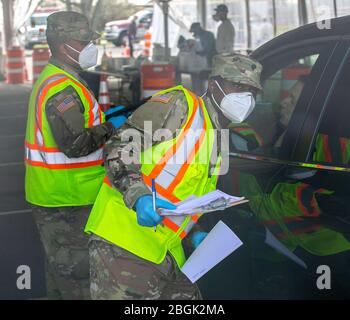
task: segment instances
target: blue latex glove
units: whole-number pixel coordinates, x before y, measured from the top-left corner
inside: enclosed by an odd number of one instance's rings
[[[144,195],[137,199],[135,206],[137,216],[138,224],[142,226],[149,227],[155,226],[159,224],[163,219],[158,213],[153,210],[153,200],[151,195]],[[169,202],[158,198],[156,201],[156,208],[175,209],[176,206]]]
[[[116,106],[109,108],[105,113],[105,115],[109,115],[115,112],[125,109],[125,106]]]
[[[127,118],[123,115],[115,117],[114,117],[108,120],[108,122],[112,124],[114,127],[114,128],[118,129],[119,128],[126,122]]]
[[[207,232],[198,231],[194,233],[191,238],[191,242],[194,248],[197,248],[204,239],[208,234]]]

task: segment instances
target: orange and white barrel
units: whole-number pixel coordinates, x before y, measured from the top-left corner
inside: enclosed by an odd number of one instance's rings
[[[111,105],[110,101],[110,97],[108,87],[107,80],[108,76],[104,74],[102,74],[100,80],[99,100],[99,103],[101,108],[104,112],[108,110],[109,109]]]
[[[38,78],[40,74],[48,63],[50,56],[50,51],[48,45],[35,45],[33,49],[33,84],[35,83]]]
[[[25,82],[25,68],[24,49],[19,46],[13,46],[9,48],[8,48],[7,52],[6,67],[6,82],[10,84],[21,84]]]
[[[145,98],[151,96],[157,92],[169,88],[174,87],[176,82],[175,79],[175,66],[171,64],[167,63],[163,63],[149,64],[148,63],[141,66],[141,83],[142,97]]]
[[[152,56],[151,55],[151,50],[152,44],[151,40],[152,36],[150,32],[146,32],[144,36],[144,45],[143,56],[148,57]]]

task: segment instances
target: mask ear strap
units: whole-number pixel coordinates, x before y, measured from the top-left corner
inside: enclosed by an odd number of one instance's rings
[[[66,56],[73,61],[78,64],[79,64],[79,62],[68,54]],[[78,53],[81,53],[69,45],[67,44],[65,44],[67,47]]]
[[[226,95],[225,93],[219,84],[216,80],[214,80],[216,84],[220,90],[223,94],[225,97]]]
[[[66,56],[73,61],[78,64],[80,63],[69,55],[67,54]]]
[[[66,46],[77,53],[80,53],[80,51],[79,51],[67,44],[65,44]]]

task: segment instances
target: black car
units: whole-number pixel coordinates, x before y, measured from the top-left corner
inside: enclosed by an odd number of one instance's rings
[[[231,129],[230,162],[230,173],[221,177],[219,188],[231,194],[248,197],[250,204],[203,218],[202,226],[210,229],[220,219],[229,225],[242,238],[244,245],[218,266],[199,282],[204,298],[227,299],[233,298],[276,299],[349,298],[350,292],[350,123],[350,16],[330,20],[330,24],[315,23],[301,27],[277,37],[256,50],[250,55],[263,64],[262,80],[264,91],[258,96],[255,110],[239,130]],[[246,143],[237,143],[237,137],[246,139]],[[265,244],[272,240],[274,248]],[[242,130],[249,134],[241,136]],[[295,254],[290,258],[285,255]]]

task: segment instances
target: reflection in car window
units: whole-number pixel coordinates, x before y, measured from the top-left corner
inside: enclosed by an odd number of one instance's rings
[[[334,164],[333,165],[349,167],[350,165],[350,128],[349,124],[350,110],[348,103],[350,99],[349,83],[350,79],[350,64],[348,63],[344,67],[340,76],[337,81],[337,84],[327,105],[314,140],[312,155],[312,161],[318,163]]]
[[[231,145],[234,151],[246,152],[268,156],[276,157],[282,144],[285,133],[297,103],[300,97],[306,82],[320,54],[313,54],[289,63],[285,68],[279,70],[265,80],[263,84],[263,92],[257,96],[256,108],[244,124],[239,124],[231,125]]]

